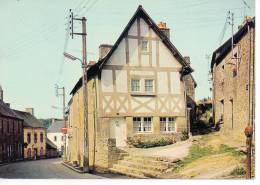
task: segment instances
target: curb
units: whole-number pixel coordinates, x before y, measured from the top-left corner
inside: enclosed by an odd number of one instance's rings
[[[60,163],[70,169],[72,169],[72,170],[77,172],[83,174],[84,172],[73,167],[68,164],[67,164],[64,162]]]

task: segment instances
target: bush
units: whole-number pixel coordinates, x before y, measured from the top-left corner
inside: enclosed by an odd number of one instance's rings
[[[127,138],[127,144],[131,146],[133,146],[137,148],[148,148],[160,146],[164,146],[169,145],[174,143],[176,142],[172,139],[170,138],[163,138],[152,140],[147,141],[142,139],[141,137],[135,137],[137,138],[132,137],[128,137],[130,138]]]
[[[184,141],[188,139],[189,137],[189,133],[185,130],[183,131],[182,132],[181,141]]]

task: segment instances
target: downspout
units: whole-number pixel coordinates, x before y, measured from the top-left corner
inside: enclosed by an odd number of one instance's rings
[[[95,91],[94,89],[95,95],[95,102],[94,107],[95,105],[94,110],[94,144],[93,151],[94,149],[93,158],[93,168],[95,168],[95,161],[96,145],[96,131],[97,133],[96,129],[96,125],[97,113],[97,91],[96,82],[96,78],[94,78],[94,85]]]
[[[247,123],[249,127],[250,126],[252,125],[251,120],[251,34],[249,24],[248,22],[248,26],[249,40],[249,55],[248,70],[249,70],[248,75],[248,86],[249,84],[248,91],[248,95],[249,93],[248,99],[249,97],[248,101],[249,105],[248,103],[249,107],[249,122]]]

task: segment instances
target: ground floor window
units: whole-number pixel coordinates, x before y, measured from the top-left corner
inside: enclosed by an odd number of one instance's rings
[[[160,131],[163,132],[175,132],[176,130],[176,118],[172,117],[160,117]]]
[[[27,157],[30,158],[31,158],[31,150],[32,149],[28,148],[27,153]]]
[[[134,132],[151,132],[152,130],[152,117],[133,117],[133,124]]]

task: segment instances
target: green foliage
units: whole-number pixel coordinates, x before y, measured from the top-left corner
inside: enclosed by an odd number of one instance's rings
[[[236,148],[228,146],[229,145],[221,144],[218,150],[213,150],[215,149],[211,146],[202,147],[198,145],[194,145],[190,148],[188,156],[183,159],[182,161],[178,161],[176,164],[175,169],[174,167],[173,171],[177,171],[181,168],[190,163],[196,160],[205,156],[208,156],[217,154],[230,153],[234,156],[238,157],[245,154],[236,151]],[[233,173],[239,173],[239,169],[236,169],[238,170]]]
[[[149,148],[153,147],[169,145],[175,143],[175,141],[169,138],[163,138],[152,140],[147,141],[143,140],[140,138],[128,138],[127,141],[128,145],[131,145],[137,148]]]
[[[238,167],[234,169],[230,174],[230,175],[235,176],[240,176],[245,175],[246,172],[243,167]]]
[[[48,129],[50,126],[52,122],[52,119],[39,119],[39,121],[43,123],[44,127]]]
[[[183,131],[182,132],[181,141],[184,141],[188,139],[189,137],[189,133],[185,130]]]
[[[230,153],[234,156],[238,157],[244,155],[242,152],[237,151],[235,147],[231,147],[227,145],[223,144],[221,144],[219,148],[218,153],[225,153],[229,152]]]

